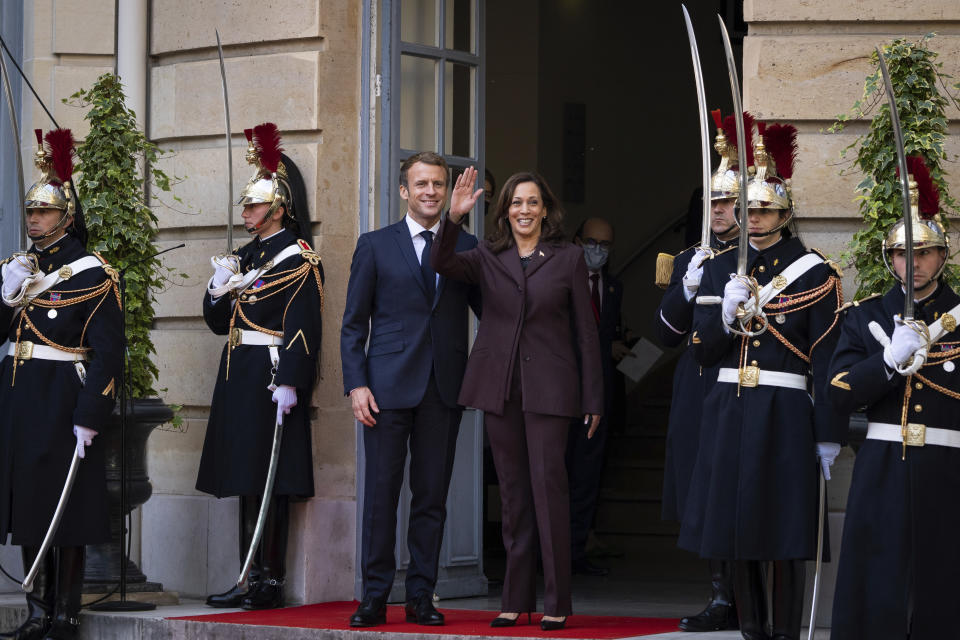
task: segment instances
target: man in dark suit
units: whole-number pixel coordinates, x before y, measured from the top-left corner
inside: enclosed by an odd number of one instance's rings
[[[445,620],[432,604],[446,512],[445,508],[462,408],[457,402],[467,358],[468,304],[479,315],[479,289],[437,276],[430,264],[430,252],[450,182],[444,158],[432,152],[422,152],[408,158],[400,169],[400,195],[407,203],[407,216],[393,225],[360,236],[353,257],[341,334],[341,353],[345,394],[350,397],[355,417],[367,427],[363,430],[365,465],[361,560],[363,581],[363,600],[350,621],[351,626],[364,627],[385,623],[385,604],[393,582],[396,566],[394,551],[397,510],[408,446],[410,453],[410,486],[412,494],[408,534],[410,561],[406,576],[406,621],[440,626]],[[477,245],[476,237],[461,231],[455,250],[469,250]]]
[[[583,249],[588,272],[588,284],[600,342],[600,352],[604,386],[604,410],[597,433],[589,439],[583,429],[570,428],[566,458],[570,496],[572,570],[574,574],[605,576],[608,572],[607,568],[594,565],[588,560],[586,550],[588,536],[593,524],[598,499],[609,424],[623,417],[617,406],[622,405],[623,385],[622,375],[616,369],[616,363],[631,352],[624,342],[621,320],[622,283],[607,272],[607,261],[614,242],[614,231],[612,225],[602,218],[589,218],[582,223],[575,234],[574,242]]]

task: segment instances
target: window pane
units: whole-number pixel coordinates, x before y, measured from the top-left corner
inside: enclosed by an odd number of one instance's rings
[[[446,4],[445,9],[445,48],[467,52],[475,52],[475,31],[474,26],[475,4],[474,0],[444,0]]]
[[[475,103],[474,96],[474,68],[468,65],[445,62],[445,112],[444,116],[445,154],[474,158]]]
[[[436,110],[437,98],[435,61],[408,55],[401,55],[401,78],[397,85],[400,89],[400,121],[397,125],[400,131],[400,144],[403,149],[437,151],[436,130],[437,115]]]
[[[406,42],[438,47],[437,0],[401,0],[401,40]]]

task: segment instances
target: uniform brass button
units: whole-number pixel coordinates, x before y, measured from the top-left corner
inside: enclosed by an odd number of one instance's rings
[[[531,360],[530,356],[526,356],[522,359],[526,362],[529,362]]]
[[[766,270],[764,265],[760,265],[758,268],[758,271],[762,273]]]
[[[921,412],[922,412],[922,405],[918,404],[914,405],[914,411],[918,413]]]
[[[755,339],[752,344],[753,344],[754,347],[759,347],[760,345],[760,341]]]
[[[756,360],[752,360],[751,362],[751,366],[758,366],[758,362]]]
[[[915,384],[915,387],[918,391],[919,390],[923,388],[923,384],[919,382]]]
[[[30,305],[29,307],[28,305],[28,311],[32,311],[34,310],[34,306]]]

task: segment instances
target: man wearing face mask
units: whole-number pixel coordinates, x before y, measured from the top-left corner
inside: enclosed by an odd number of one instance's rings
[[[614,239],[613,227],[603,218],[589,218],[583,222],[574,237],[574,242],[583,248],[588,274],[588,285],[600,340],[601,362],[604,380],[604,413],[594,438],[587,438],[584,429],[570,429],[566,456],[570,497],[572,568],[574,574],[601,576],[608,574],[608,569],[594,565],[587,559],[586,544],[594,518],[599,490],[609,422],[616,420],[618,399],[622,400],[622,374],[616,371],[616,364],[631,351],[624,342],[620,315],[623,290],[621,282],[608,273],[607,262]]]

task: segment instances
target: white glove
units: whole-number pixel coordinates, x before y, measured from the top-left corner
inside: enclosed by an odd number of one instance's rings
[[[36,268],[35,262],[16,256],[8,262],[2,265],[2,297],[7,306],[16,306],[22,299],[27,287],[35,281],[40,279],[44,276]]]
[[[926,346],[924,338],[916,331],[903,323],[901,318],[898,316],[894,318],[895,327],[889,343],[884,347],[883,358],[886,365],[891,369],[899,371],[912,360],[916,352],[925,350]]]
[[[750,297],[750,290],[744,282],[736,278],[733,278],[725,285],[722,303],[722,315],[724,323],[729,326],[733,324],[736,319],[737,310],[739,305],[746,302]]]
[[[829,442],[818,442],[816,445],[816,452],[819,459],[825,481],[831,479],[830,469],[840,451],[841,447],[839,443]]]
[[[91,446],[94,438],[98,433],[97,431],[80,426],[75,425],[73,428],[73,432],[76,436],[77,442],[76,448],[81,459],[85,457],[85,446]]]
[[[211,257],[210,261],[215,271],[211,281],[211,289],[221,287],[227,283],[231,277],[240,273],[240,266],[238,256],[232,255],[221,255]]]
[[[297,404],[297,396],[295,387],[288,385],[279,385],[273,392],[272,400],[277,404],[277,422],[282,421],[282,416],[290,413],[291,409]]]
[[[684,287],[684,294],[687,301],[691,300],[695,295],[699,287],[703,272],[703,263],[710,254],[710,252],[700,247],[694,255],[688,264],[687,270],[682,280]]]

